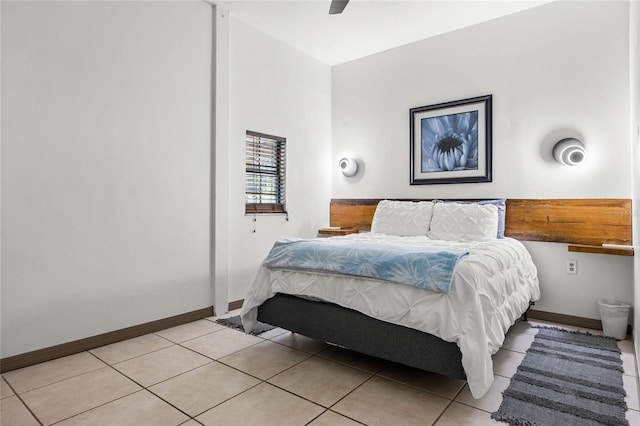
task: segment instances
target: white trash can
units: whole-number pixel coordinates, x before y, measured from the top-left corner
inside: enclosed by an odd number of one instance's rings
[[[610,299],[600,298],[598,301],[602,322],[604,334],[609,337],[613,337],[619,340],[623,340],[626,338],[628,325],[628,319],[631,306],[626,303]]]

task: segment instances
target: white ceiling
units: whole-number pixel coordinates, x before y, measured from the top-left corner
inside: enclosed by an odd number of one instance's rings
[[[549,2],[549,0],[500,0],[496,1],[476,0],[351,0],[341,15],[328,15],[331,0],[290,0],[286,1],[258,0],[212,0],[221,8],[228,11],[234,17],[284,42],[329,65],[336,65],[389,49],[524,10]]]

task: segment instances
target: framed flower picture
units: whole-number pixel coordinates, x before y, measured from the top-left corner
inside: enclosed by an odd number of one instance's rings
[[[491,148],[492,126],[492,95],[478,97],[410,109],[410,168],[411,172],[410,185],[456,183],[492,182],[492,152]]]

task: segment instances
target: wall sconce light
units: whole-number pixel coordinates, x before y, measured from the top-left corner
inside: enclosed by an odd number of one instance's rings
[[[353,176],[357,173],[358,165],[357,161],[351,158],[346,158],[346,157],[339,160],[339,166],[341,170],[343,175],[349,177]]]
[[[583,143],[579,140],[574,138],[566,138],[557,142],[553,149],[553,156],[555,160],[561,164],[571,166],[579,165],[584,160],[586,153]]]

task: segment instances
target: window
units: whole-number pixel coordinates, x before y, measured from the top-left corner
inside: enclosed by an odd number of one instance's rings
[[[246,131],[246,200],[245,213],[249,214],[260,213],[286,213],[285,193],[286,163],[286,138],[268,135],[250,131]]]

